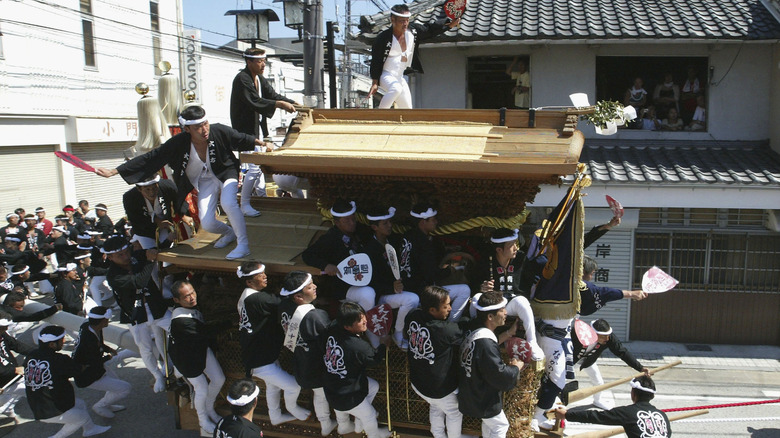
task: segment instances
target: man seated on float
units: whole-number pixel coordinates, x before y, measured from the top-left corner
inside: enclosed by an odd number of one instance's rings
[[[213,433],[216,425],[221,419],[214,409],[214,403],[225,381],[225,377],[220,365],[210,346],[212,341],[208,332],[203,315],[197,308],[197,294],[191,283],[187,281],[177,281],[171,288],[173,299],[177,306],[172,313],[168,346],[173,363],[177,371],[189,381],[194,390],[193,402],[198,416],[201,429],[209,434]]]
[[[217,123],[210,125],[203,107],[192,105],[183,110],[178,119],[184,130],[156,148],[120,165],[115,169],[97,168],[97,174],[106,178],[119,174],[128,183],[133,184],[147,180],[167,164],[171,167],[174,181],[178,187],[175,209],[184,214],[187,210],[186,196],[195,188],[198,193],[198,209],[201,226],[204,230],[221,236],[214,244],[214,248],[223,248],[237,239],[237,247],[227,255],[226,259],[232,260],[248,256],[250,252],[245,220],[237,199],[239,160],[233,151],[252,151],[255,145],[264,145],[263,141],[247,134],[243,134],[227,126]],[[221,205],[229,220],[230,226],[216,218],[217,204]]]
[[[248,374],[263,380],[266,386],[266,399],[271,424],[276,425],[297,419],[303,421],[310,417],[310,412],[296,403],[301,389],[292,376],[280,367],[278,360],[283,343],[284,332],[278,321],[278,308],[281,301],[279,296],[264,290],[267,285],[267,277],[264,264],[255,261],[243,262],[237,271],[238,278],[245,282],[245,288],[238,301],[237,307],[239,318],[239,341],[243,363]],[[281,413],[281,392],[284,391],[285,405],[291,415]]]
[[[165,332],[170,326],[171,313],[153,276],[156,264],[157,250],[153,249],[133,253],[127,240],[121,236],[113,236],[107,240],[102,248],[110,263],[106,277],[120,308],[120,323],[130,324],[129,330],[138,348],[138,351],[148,371],[155,377],[154,392],[161,392],[165,390],[165,370],[161,369],[154,351],[155,345],[159,354],[165,353]]]
[[[523,245],[523,237],[518,234],[518,229],[497,228],[491,235],[490,241],[493,253],[485,258],[478,275],[481,282],[479,286],[481,293],[492,291],[499,291],[509,301],[506,308],[508,315],[517,317],[521,319],[525,330],[525,338],[531,347],[532,359],[536,361],[544,359],[544,353],[537,343],[535,321],[528,297],[530,296],[530,291],[523,290],[521,280],[526,257],[517,257],[519,247]],[[476,305],[481,294],[476,294],[471,301],[471,317],[476,316]]]
[[[495,330],[505,324],[507,301],[500,292],[490,291],[483,294],[476,304],[477,313],[476,320],[478,328],[470,333],[460,348],[460,357],[458,399],[460,411],[466,415],[482,419],[482,436],[486,438],[504,438],[509,430],[509,423],[503,408],[503,393],[512,389],[516,384],[524,363],[513,357],[506,364],[502,359],[499,345],[516,333],[517,321],[507,330],[496,337]]]
[[[420,308],[413,310],[405,319],[405,331],[409,342],[408,349],[409,377],[414,391],[430,405],[429,416],[433,438],[461,438],[462,415],[458,407],[458,380],[457,367],[453,365],[458,357],[460,347],[465,337],[465,332],[457,323],[447,320],[451,311],[450,298],[447,290],[437,286],[427,286],[420,295]]]
[[[394,341],[400,348],[405,349],[407,343],[404,339],[403,334],[404,322],[407,314],[418,306],[420,302],[418,295],[413,292],[404,291],[404,286],[401,280],[396,280],[390,266],[385,245],[389,243],[388,239],[391,235],[393,226],[392,219],[396,210],[394,207],[377,207],[368,212],[366,216],[374,235],[365,243],[365,252],[370,258],[373,270],[370,285],[379,295],[378,304],[387,304],[392,308],[398,309],[395,325]],[[378,346],[378,338],[368,330],[367,333],[374,346]]]
[[[301,271],[292,271],[285,277],[280,295],[284,298],[279,305],[279,318],[285,334],[284,346],[293,352],[293,373],[300,388],[313,389],[313,405],[318,420],[321,424],[321,436],[328,436],[337,425],[330,417],[330,408],[323,389],[325,368],[322,359],[326,333],[331,322],[325,310],[315,308],[312,303],[317,297],[317,286],[313,283],[311,274]]]
[[[437,279],[445,272],[438,265],[438,261],[444,259],[445,249],[438,241],[434,241],[431,233],[436,230],[438,225],[437,212],[430,203],[423,202],[417,204],[411,209],[410,214],[414,219],[412,228],[403,235],[398,251],[401,276],[405,290],[420,294],[426,286],[437,285]],[[469,286],[465,283],[441,286],[448,291],[451,299],[452,311],[448,320],[455,321],[459,320],[467,304],[471,294]]]
[[[134,187],[126,191],[123,196],[123,204],[127,218],[133,226],[133,232],[135,239],[139,242],[143,249],[148,249],[157,247],[169,248],[174,239],[171,207],[175,204],[177,196],[177,186],[172,180],[161,180],[160,175],[156,174],[143,181],[137,182]],[[192,218],[184,218],[188,223]]]
[[[366,368],[384,362],[386,344],[381,344],[376,350],[358,336],[367,330],[367,320],[365,310],[359,305],[350,301],[345,301],[340,306],[335,323],[331,325],[327,335],[323,359],[326,368],[324,389],[327,400],[335,411],[338,424],[338,434],[343,435],[364,431],[369,438],[388,438],[391,434],[387,428],[379,428],[377,421],[377,413],[372,403],[379,389],[378,381],[366,376]],[[350,415],[355,417],[354,425],[350,420]]]
[[[367,311],[375,306],[375,290],[369,286],[350,286],[337,278],[344,274],[338,271],[337,265],[346,258],[351,255],[362,252],[364,242],[362,237],[368,235],[367,231],[356,221],[356,206],[354,201],[347,202],[338,198],[330,210],[334,225],[312,245],[302,253],[302,259],[307,265],[315,267],[321,270],[323,274],[330,276],[331,281],[324,282],[322,286],[333,293],[336,300],[345,298],[359,304]]]

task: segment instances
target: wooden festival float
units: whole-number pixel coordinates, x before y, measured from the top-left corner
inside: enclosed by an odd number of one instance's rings
[[[525,205],[539,192],[539,184],[558,184],[561,176],[575,173],[585,137],[575,128],[582,110],[426,110],[302,109],[291,125],[283,146],[273,153],[242,153],[241,162],[260,164],[266,174],[286,174],[309,179],[308,199],[256,198],[251,201],[263,216],[246,219],[252,258],[264,262],[269,278],[269,290],[278,290],[283,276],[293,270],[304,270],[319,278],[320,270],[304,265],[299,254],[331,226],[328,210],[336,198],[356,201],[359,209],[379,200],[397,208],[395,232],[403,231],[410,207],[419,200],[432,201],[438,206],[440,225],[436,232],[453,252],[468,252],[495,227],[520,228],[526,219]],[[193,271],[200,305],[207,321],[222,322],[228,327],[219,334],[217,355],[229,383],[245,375],[238,346],[236,303],[243,289],[235,274],[239,261],[224,260],[229,248],[215,249],[212,244],[218,236],[202,231],[158,257],[160,261],[171,263],[174,269]],[[429,436],[428,407],[411,389],[408,377],[406,353],[394,346],[390,349],[387,381],[384,366],[371,370],[381,389],[374,402],[381,423],[391,421],[393,430],[404,436]],[[532,436],[529,423],[540,376],[539,367],[527,366],[515,390],[505,394],[505,409],[511,422],[510,437]],[[313,418],[304,422],[296,421],[277,426],[270,425],[263,398],[255,412],[255,421],[261,424],[266,436],[319,436],[319,423]],[[197,417],[181,391],[170,391],[181,427],[197,430]],[[479,436],[480,420],[465,418],[463,432]],[[327,301],[328,292],[320,288],[320,306],[334,311],[336,300]],[[285,349],[281,357],[282,366],[291,371],[291,355]],[[311,406],[311,391],[302,391],[300,403]],[[224,395],[218,399],[218,411],[224,413],[228,410]]]

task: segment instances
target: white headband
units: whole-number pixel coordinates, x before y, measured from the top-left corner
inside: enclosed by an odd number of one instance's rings
[[[69,232],[62,226],[55,226],[51,229],[54,230],[59,231],[65,233]]]
[[[112,315],[112,312],[110,308],[106,308],[106,313],[101,315],[101,314],[94,313],[91,311],[87,313],[87,317],[89,318],[98,319],[110,319]]]
[[[58,335],[50,334],[46,334],[40,333],[38,336],[39,341],[46,342],[46,343],[51,342],[53,342],[64,338],[65,334],[65,332],[61,333],[63,334]]]
[[[21,242],[21,239],[16,237],[8,236],[5,239],[5,241]]]
[[[154,178],[146,181],[139,182],[135,184],[137,187],[141,187],[148,186],[150,185],[159,183],[160,179],[160,175],[158,173]]]
[[[410,216],[421,219],[427,219],[435,216],[439,213],[438,212],[429,207],[427,211],[420,213],[416,213],[413,211],[410,212]]]
[[[91,254],[84,254],[74,257],[75,260],[80,260],[84,259],[88,257],[91,257]]]
[[[86,247],[79,245],[77,245],[77,249],[82,250],[91,250],[94,248],[91,246],[86,246]]]
[[[642,386],[636,379],[632,379],[630,382],[630,386],[633,388],[644,391],[650,393],[655,394],[656,392],[655,390],[648,388]]]
[[[408,11],[404,13],[399,13],[391,10],[391,15],[392,15],[403,18],[407,18],[411,17],[411,13],[412,12]]]
[[[91,236],[95,236],[102,235],[103,233],[99,231],[89,230],[85,232],[87,233],[86,234],[91,237]]]
[[[256,55],[250,55],[244,54],[243,56],[244,58],[255,59],[266,59],[267,55],[266,54]]]
[[[260,264],[259,268],[256,269],[248,273],[244,273],[241,268],[241,266],[238,267],[236,272],[238,277],[240,278],[245,277],[251,277],[258,274],[263,273],[265,270],[265,265],[261,264]]]
[[[20,275],[30,270],[28,266],[25,266],[22,270],[17,272],[12,270],[11,273],[13,275]]]
[[[59,266],[57,269],[58,271],[63,272],[67,272],[72,271],[77,269],[77,265],[74,263],[68,263],[64,266]]]
[[[6,219],[10,219],[10,218],[15,216],[15,217],[19,218],[20,216],[18,214],[14,213],[9,213],[8,215],[7,213]]]
[[[259,387],[256,386],[252,394],[242,396],[237,399],[233,399],[230,395],[227,396],[227,400],[231,405],[238,406],[244,406],[250,403],[258,397],[259,393]]]
[[[599,335],[610,335],[613,331],[611,327],[610,327],[608,331],[599,331],[595,329],[594,324],[595,320],[593,321],[591,321],[590,325],[593,327],[595,332]]]
[[[97,206],[96,205],[95,210],[98,210],[107,211],[107,207]]]
[[[37,213],[41,212],[45,212],[46,210],[43,208],[36,208],[34,212]]]
[[[87,240],[91,239],[91,235],[86,233],[85,234],[81,234],[77,236],[77,239],[82,239]]]
[[[330,213],[335,217],[345,217],[354,214],[356,210],[356,205],[354,201],[350,201],[350,205],[352,206],[351,210],[350,210],[346,212],[335,212],[333,208],[330,209]]]
[[[491,311],[498,310],[505,307],[507,303],[507,299],[503,298],[501,302],[490,306],[483,307],[478,304],[478,300],[473,302],[472,304],[473,304],[476,310],[486,312]]]
[[[105,247],[101,248],[101,252],[104,254],[112,254],[120,252],[127,248],[128,246],[126,243],[125,245],[118,249],[111,251],[106,250]]]
[[[518,234],[519,230],[518,229],[514,229],[512,234],[514,235],[501,238],[493,238],[491,237],[490,241],[495,244],[509,242],[514,241],[518,239]]]
[[[307,278],[306,279],[299,287],[292,291],[289,291],[284,288],[281,289],[280,294],[282,296],[287,296],[292,295],[299,292],[305,288],[306,286],[312,282],[312,276],[311,274],[307,274]]]
[[[6,319],[2,318],[4,319],[0,319],[0,326],[5,326],[5,327],[9,326],[13,324],[13,321],[11,320]]]
[[[374,216],[368,215],[366,216],[369,221],[378,221],[391,219],[394,215],[396,211],[397,210],[393,207],[389,207],[388,212],[388,214],[380,216]]]
[[[178,118],[180,125],[185,126],[198,125],[207,121],[208,120],[205,116],[202,118],[194,120],[189,120],[183,119],[180,115]]]

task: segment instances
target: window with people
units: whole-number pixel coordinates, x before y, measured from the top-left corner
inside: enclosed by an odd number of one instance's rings
[[[636,107],[638,117],[634,122],[626,124],[625,128],[659,131],[707,131],[706,85],[708,84],[708,60],[704,57],[597,57],[596,68],[597,88],[596,92],[598,100],[611,100]]]

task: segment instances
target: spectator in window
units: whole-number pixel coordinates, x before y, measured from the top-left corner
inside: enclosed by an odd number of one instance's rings
[[[697,106],[697,98],[702,92],[700,82],[696,70],[693,66],[689,66],[687,72],[687,78],[681,90],[681,97],[680,114],[684,121],[689,122]]]
[[[647,91],[643,87],[644,83],[642,77],[636,77],[632,86],[626,90],[624,101],[624,106],[632,106],[636,109],[639,110],[645,106],[647,102]]]
[[[667,118],[663,119],[661,123],[660,129],[668,131],[678,131],[683,130],[684,126],[683,120],[679,118],[677,110],[674,108],[670,108],[668,112]]]
[[[514,98],[514,103],[515,107],[525,109],[529,108],[530,102],[530,77],[524,60],[515,57],[512,64],[508,68],[506,72],[515,82],[515,86],[512,91]],[[517,68],[514,72],[513,70],[516,65]]]
[[[643,114],[641,121],[637,127],[638,129],[649,130],[658,130],[660,127],[660,121],[657,120],[656,114],[655,107],[651,105],[643,110],[642,114]]]
[[[691,123],[684,129],[692,131],[702,131],[706,130],[706,115],[705,100],[703,95],[699,95],[697,98],[697,106],[695,111]]]
[[[680,89],[678,85],[674,83],[672,74],[668,71],[664,76],[663,82],[655,87],[653,98],[653,102],[656,107],[656,111],[662,116],[665,116],[669,108],[673,107],[679,111]]]

